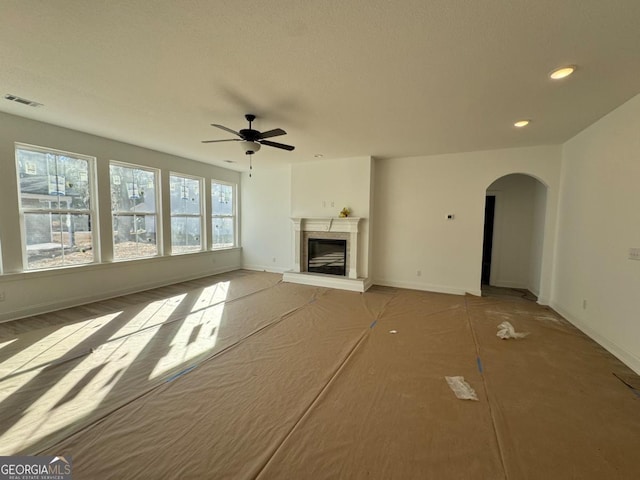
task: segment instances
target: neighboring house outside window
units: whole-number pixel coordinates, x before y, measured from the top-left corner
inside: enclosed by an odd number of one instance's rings
[[[123,260],[155,256],[159,255],[157,240],[158,224],[157,194],[158,190],[158,171],[154,169],[116,162],[110,162],[110,178],[112,209],[112,219],[114,246],[114,260]]]
[[[184,176],[179,174],[170,174],[171,232],[171,253],[177,254],[203,251],[203,239],[202,202],[200,193],[202,189],[202,179]]]
[[[92,157],[22,144],[15,144],[17,166],[23,255],[25,270],[45,269],[92,263],[99,260],[95,247],[95,228],[97,224],[93,208],[95,159]]]
[[[218,249],[232,247],[236,245],[236,204],[235,193],[236,189],[234,185],[212,180],[212,187],[212,245],[213,249]]]

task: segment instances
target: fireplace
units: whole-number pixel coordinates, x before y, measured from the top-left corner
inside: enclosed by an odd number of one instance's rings
[[[362,218],[357,217],[335,218],[331,217],[314,218],[292,217],[294,228],[294,262],[293,269],[283,273],[283,281],[289,282],[361,292],[365,291],[370,285],[367,278],[362,277],[359,268],[359,259],[358,246],[360,242],[359,233],[359,224]]]
[[[308,238],[307,271],[313,273],[319,273],[346,276],[346,271],[347,240],[338,239],[315,238]]]

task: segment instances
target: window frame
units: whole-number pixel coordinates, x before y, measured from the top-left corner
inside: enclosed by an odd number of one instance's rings
[[[204,188],[204,178],[197,176],[180,173],[173,171],[169,171],[169,187],[171,187],[171,177],[178,177],[189,180],[197,180],[199,187],[199,194],[200,198],[199,205],[200,214],[191,214],[185,213],[175,214],[172,212],[171,199],[171,189],[169,192],[169,201],[170,233],[169,240],[171,255],[182,255],[202,252],[206,250],[206,246],[205,209],[204,199],[206,195]],[[200,249],[198,250],[181,252],[175,252],[173,242],[172,220],[176,217],[189,218],[200,218]]]
[[[212,231],[211,236],[211,250],[221,250],[235,248],[238,246],[238,232],[237,193],[237,184],[235,183],[223,181],[215,179],[211,179],[210,183],[211,189],[211,227]],[[214,184],[229,186],[232,188],[232,214],[216,214],[214,210],[213,196],[214,188]],[[233,230],[233,244],[216,247],[213,242],[215,237],[214,230],[214,222],[216,218],[232,218]]]
[[[99,244],[99,231],[97,191],[96,157],[88,155],[14,141],[14,156],[17,187],[17,196],[19,212],[19,223],[21,243],[23,272],[31,272],[53,270],[95,265],[101,262]],[[31,208],[23,206],[23,196],[20,173],[21,173],[18,163],[18,150],[23,150],[72,158],[87,162],[88,172],[87,184],[89,191],[89,209],[65,208],[60,208],[60,202],[57,208]],[[47,213],[55,215],[88,215],[91,228],[91,247],[94,259],[90,262],[65,264],[46,267],[34,268],[29,268],[29,261],[27,243],[27,228],[26,215],[31,214],[42,214]],[[61,244],[64,245],[63,238],[61,231]],[[64,260],[64,246],[61,253]]]
[[[123,262],[140,260],[161,257],[163,253],[162,204],[162,196],[161,187],[162,183],[161,174],[161,170],[153,167],[115,160],[109,160],[109,197],[111,206],[110,211],[112,230],[114,229],[113,222],[114,216],[129,216],[135,219],[136,215],[145,217],[153,215],[155,224],[155,241],[156,251],[155,255],[149,255],[135,256],[124,258],[116,258],[116,244],[114,234],[111,235],[113,252],[113,262]],[[155,183],[154,187],[155,193],[154,197],[155,209],[154,213],[146,212],[114,211],[112,193],[112,184],[111,167],[113,166],[141,170],[146,172],[150,172],[154,174]]]

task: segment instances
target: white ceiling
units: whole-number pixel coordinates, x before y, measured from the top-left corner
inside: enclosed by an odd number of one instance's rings
[[[259,117],[253,127],[263,131],[278,127],[285,129],[289,135],[272,139],[297,146],[293,153],[265,147],[253,157],[256,164],[313,160],[316,152],[330,158],[370,155],[383,157],[416,155],[562,143],[640,91],[640,0],[308,0],[272,0],[268,2],[237,0],[34,0],[2,1],[2,26],[0,30],[0,110],[206,162],[243,170],[249,164],[238,143],[202,144],[201,140],[231,137],[208,124],[220,123],[236,130],[246,127],[243,114],[254,113]],[[547,77],[552,68],[566,64],[578,64],[579,70],[565,81],[553,82]],[[45,104],[34,109],[2,99],[7,92]],[[529,128],[517,129],[511,125],[520,118],[533,119]]]

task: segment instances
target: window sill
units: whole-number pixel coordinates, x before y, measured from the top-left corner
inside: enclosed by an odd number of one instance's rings
[[[97,271],[145,262],[162,262],[175,260],[177,258],[193,255],[210,255],[219,252],[225,252],[238,251],[243,248],[239,246],[234,246],[204,251],[181,254],[115,260],[111,262],[94,263],[78,265],[72,265],[40,270],[28,270],[20,272],[7,272],[0,275],[0,282],[5,282],[20,281],[26,278],[42,278],[66,275],[80,274],[84,272]]]

